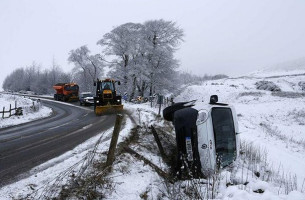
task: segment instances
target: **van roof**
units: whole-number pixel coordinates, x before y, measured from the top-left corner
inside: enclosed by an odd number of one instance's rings
[[[202,110],[202,109],[206,110],[210,110],[214,107],[226,107],[230,108],[234,106],[228,105],[223,105],[215,104],[211,104],[204,102],[195,102],[194,106],[192,107],[197,110]]]

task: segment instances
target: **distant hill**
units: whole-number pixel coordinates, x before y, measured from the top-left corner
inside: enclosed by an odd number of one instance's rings
[[[249,74],[250,76],[261,77],[275,76],[284,75],[303,74],[305,73],[305,57],[301,58],[284,62],[269,66],[265,67],[262,69],[256,71]]]

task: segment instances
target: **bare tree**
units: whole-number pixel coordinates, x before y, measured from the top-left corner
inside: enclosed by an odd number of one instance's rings
[[[131,99],[134,95],[136,87],[136,81],[137,77],[135,73],[131,70],[137,65],[136,58],[138,57],[140,40],[141,40],[141,33],[143,25],[136,23],[127,23],[114,28],[111,32],[104,35],[102,39],[97,42],[97,44],[101,45],[103,49],[103,53],[107,56],[115,56],[111,63],[110,67],[115,68],[116,73],[116,78],[123,78],[123,87],[125,91],[130,91],[130,97]]]
[[[182,42],[183,30],[178,27],[174,22],[161,20],[155,20],[151,21],[148,21],[143,24],[127,23],[114,28],[111,32],[104,35],[102,39],[98,41],[98,44],[102,46],[104,55],[115,57],[110,63],[110,67],[113,68],[112,75],[123,79],[124,90],[129,93],[130,99],[134,98],[137,90],[139,95],[144,96],[147,89],[150,88],[150,96],[157,89],[159,92],[167,84],[173,83],[171,77],[175,74],[175,70],[178,66],[178,62],[173,56],[178,46]]]
[[[145,28],[144,33],[148,44],[147,51],[148,52],[146,57],[147,61],[147,66],[149,70],[149,77],[150,81],[149,86],[150,90],[149,92],[151,96],[154,93],[158,82],[159,83],[166,82],[171,75],[175,74],[174,71],[178,66],[178,62],[174,58],[174,54],[177,49],[178,45],[183,41],[183,30],[177,27],[176,23],[170,21],[166,21],[161,19],[162,20],[156,20],[146,21],[144,24]],[[166,71],[167,76],[163,76]],[[158,88],[162,85],[158,84]]]
[[[93,91],[93,82],[102,74],[103,64],[98,54],[94,55],[90,55],[90,51],[85,45],[78,48],[70,51],[68,61],[73,63],[75,66],[73,70],[75,71],[74,75],[75,77],[74,78],[80,81],[81,89],[81,90],[88,91]]]
[[[52,86],[59,82],[68,82],[71,80],[69,74],[64,73],[60,67],[53,61],[52,65],[51,70],[47,70],[47,69],[42,72],[40,69],[40,65],[38,65],[34,62],[29,66],[24,68],[20,68],[14,71],[5,78],[3,85],[3,89],[17,92],[23,90],[28,91],[32,91],[39,94],[49,94],[54,92]]]
[[[48,81],[50,86],[52,86],[58,83],[61,75],[63,73],[61,68],[60,67],[56,62],[54,58],[53,57],[51,69],[48,74]]]

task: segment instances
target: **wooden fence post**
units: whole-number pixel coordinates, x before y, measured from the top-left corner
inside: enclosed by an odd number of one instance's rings
[[[3,118],[4,120],[5,107],[3,107],[2,119]]]
[[[161,102],[159,105],[159,109],[157,117],[161,117],[160,112],[161,114]]]
[[[163,158],[163,161],[166,157],[166,156],[164,152],[164,150],[161,143],[158,135],[154,127],[154,126],[151,125],[151,129],[154,137],[156,141],[158,147],[162,158]]]
[[[123,115],[117,113],[116,120],[112,137],[108,153],[107,157],[106,166],[112,166],[113,163],[115,159],[115,152],[118,139],[120,130],[123,117]]]
[[[11,116],[11,105],[10,103],[9,115],[10,118]]]

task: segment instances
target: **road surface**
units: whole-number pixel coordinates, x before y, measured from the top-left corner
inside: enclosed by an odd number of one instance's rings
[[[18,180],[28,175],[25,172],[38,165],[58,156],[82,143],[93,136],[105,131],[113,126],[115,121],[115,115],[99,116],[100,117],[95,116],[93,110],[87,107],[80,107],[73,105],[67,105],[52,101],[42,100],[43,105],[53,108],[53,113],[50,117],[21,125],[0,129],[0,187]]]

